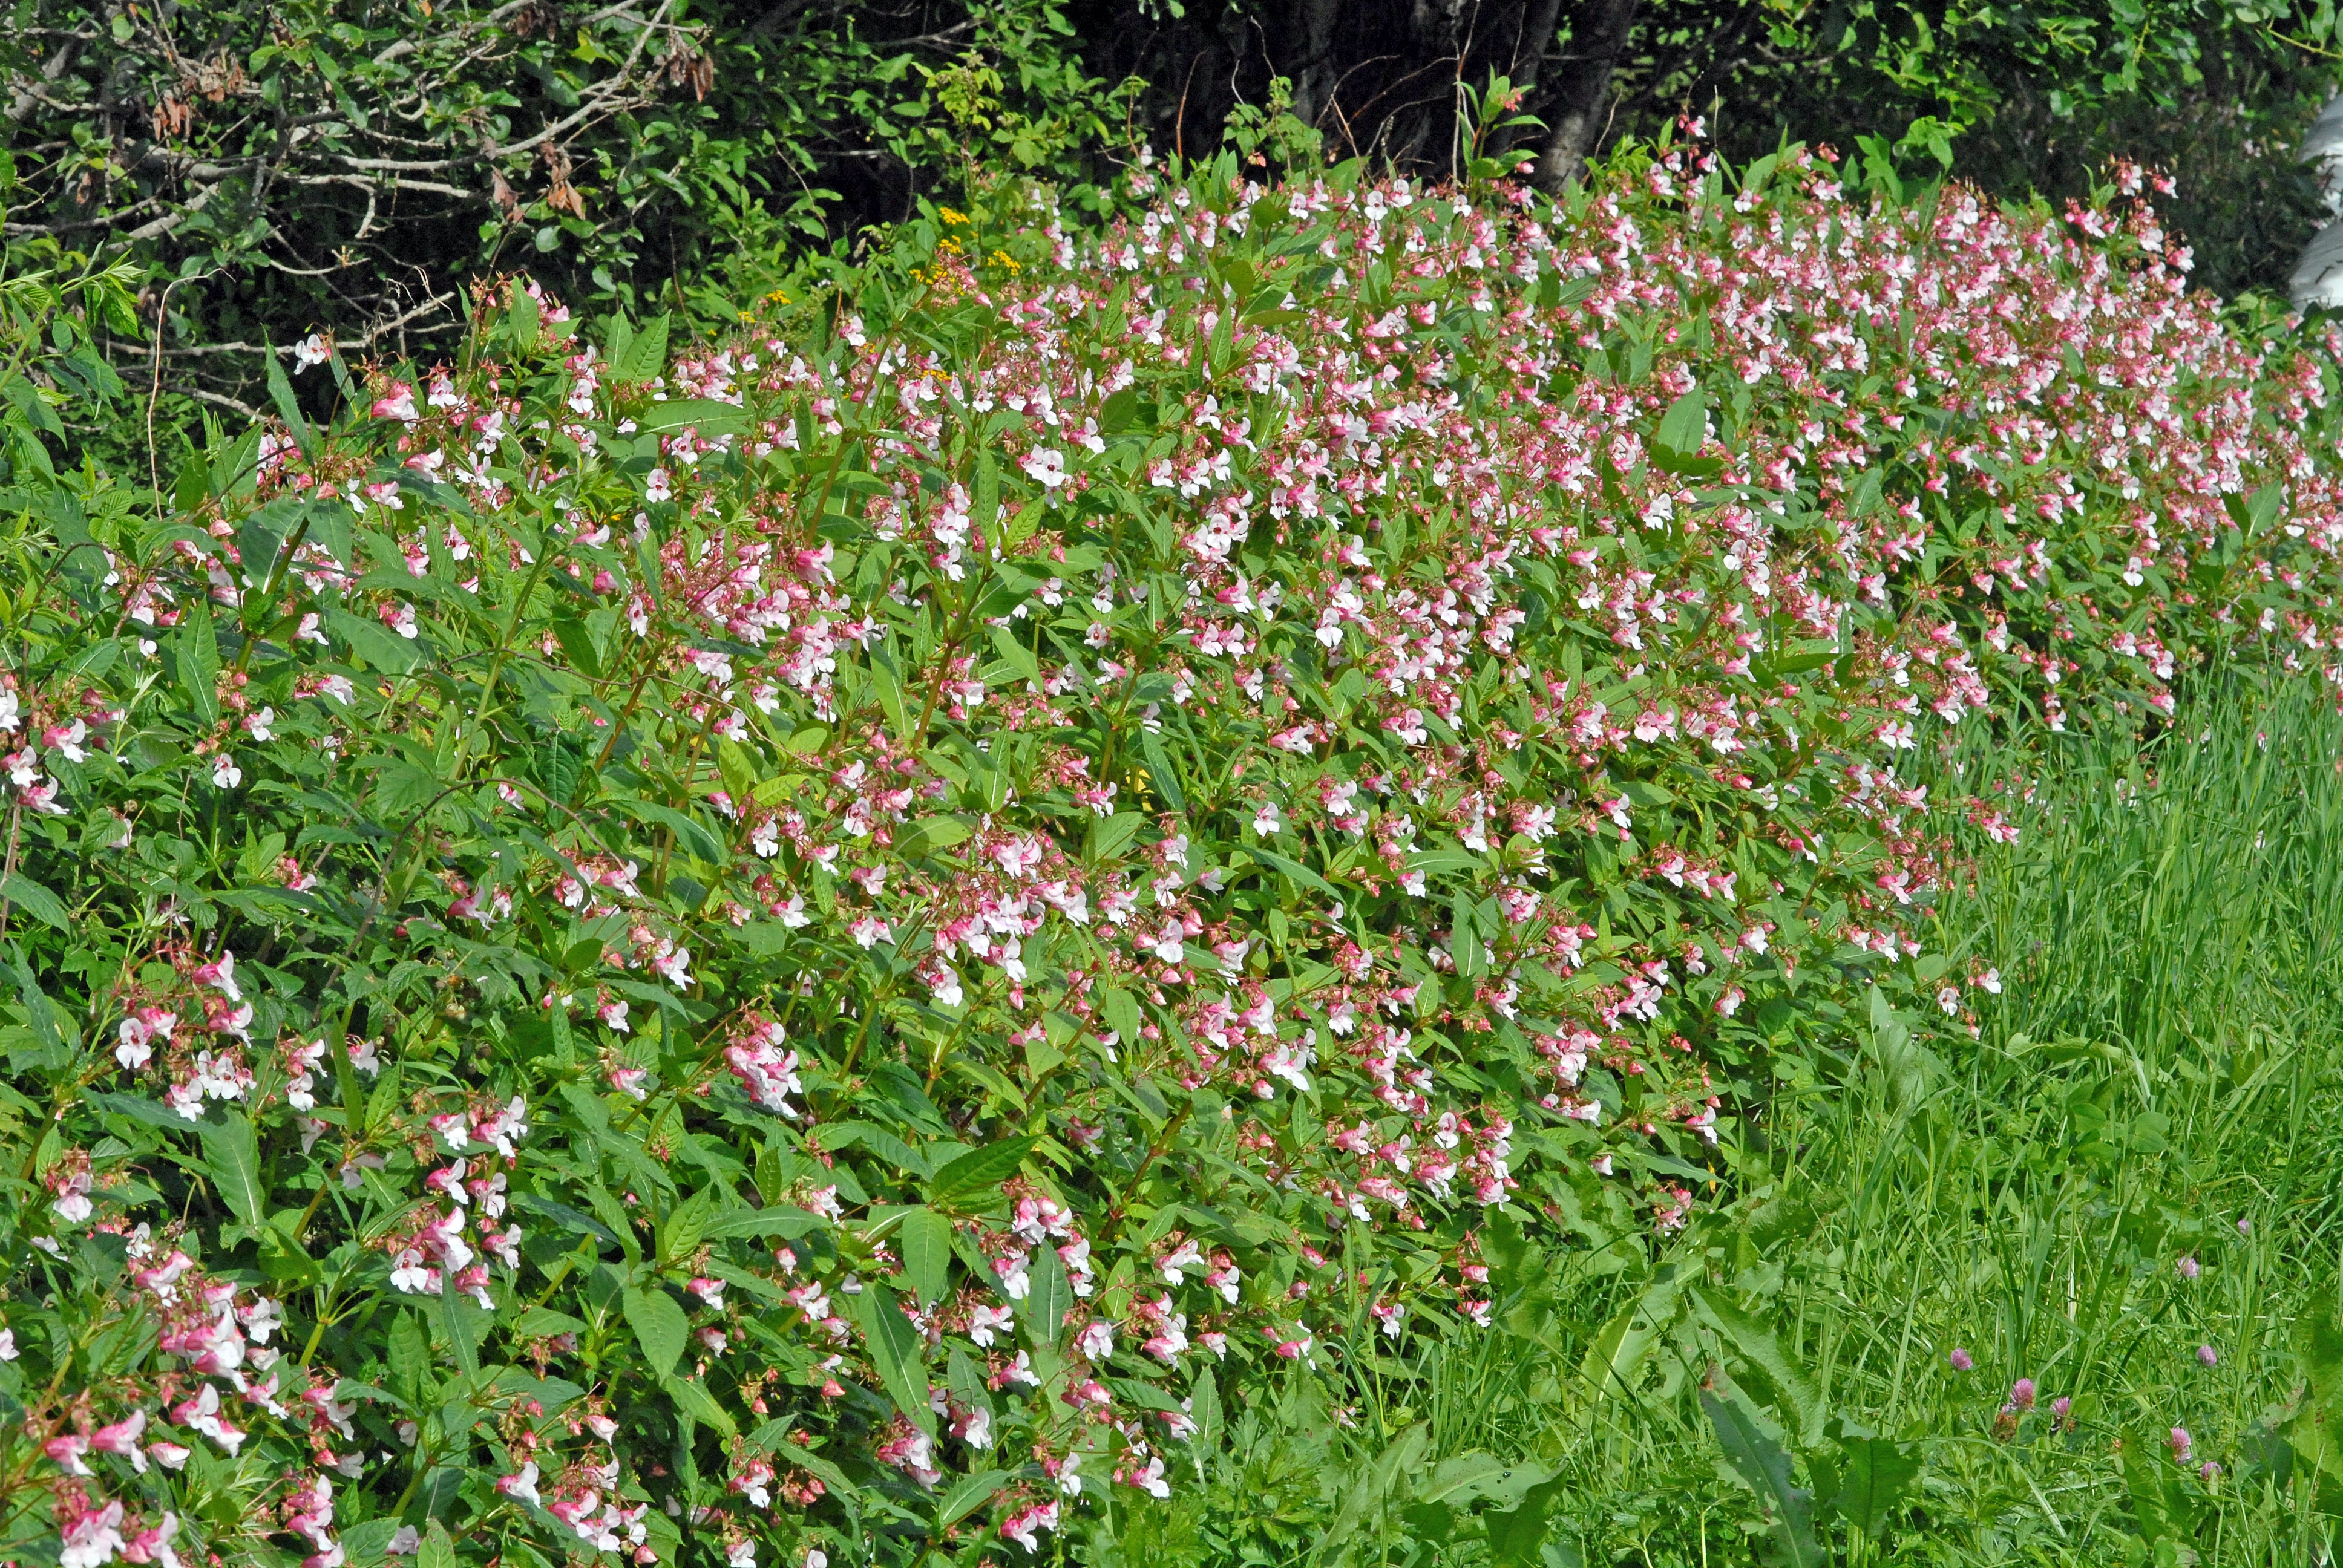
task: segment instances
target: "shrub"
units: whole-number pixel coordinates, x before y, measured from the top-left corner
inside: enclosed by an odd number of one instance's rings
[[[80,476],[46,493],[10,590],[7,1117],[15,1186],[0,1390],[22,1406],[11,1552],[77,1568],[216,1552],[327,1567],[395,1554],[759,1561],[1022,1552],[1137,1490],[1162,1493],[1270,1379],[1381,1375],[1440,1339],[1476,1334],[1536,1236],[1634,1246],[1724,1181],[1766,1067],[1915,997],[1958,1015],[1998,982],[1927,943],[1952,812],[2006,832],[1990,793],[1930,798],[1897,763],[1947,726],[2155,720],[2182,668],[2216,657],[2323,665],[2343,508],[2319,466],[2329,355],[2226,331],[2129,183],[2066,216],[1992,211],[1959,186],[1901,206],[1795,155],[1726,177],[1679,149],[1551,210],[1515,193],[1241,185],[1225,164],[1093,248],[1050,221],[938,215],[844,290],[719,350],[668,356],[664,327],[609,324],[599,345],[531,288],[484,290],[463,361],[415,372],[303,351],[350,399],[337,427],[310,426],[280,377],[277,422],[186,467],[167,498]]]

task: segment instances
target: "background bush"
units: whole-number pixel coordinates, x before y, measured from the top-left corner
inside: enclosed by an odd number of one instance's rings
[[[2126,156],[2178,176],[2165,213],[2194,250],[2198,279],[2223,295],[2278,287],[2322,211],[2291,150],[2333,84],[2338,25],[2331,5],[2069,1],[2024,9],[1964,4],[1785,8],[1734,0],[797,0],[769,5],[428,4],[118,6],[29,0],[5,42],[7,243],[30,268],[45,241],[138,265],[137,311],[103,334],[116,370],[149,380],[162,353],[160,432],[174,461],[207,409],[247,419],[266,402],[259,357],[324,328],[354,353],[450,353],[462,334],[472,280],[522,269],[580,309],[675,314],[702,334],[733,326],[740,304],[777,288],[799,292],[809,258],[850,253],[935,200],[967,206],[970,186],[1015,176],[1055,186],[1071,222],[1121,212],[1110,176],[1151,155],[1199,159],[1227,146],[1272,170],[1354,157],[1415,180],[1461,177],[1477,136],[1473,105],[1493,78],[1514,88],[1521,116],[1495,133],[1551,194],[1604,149],[1654,137],[1689,114],[1745,164],[1792,139],[1854,151],[1874,142],[1934,171],[1940,160],[1997,197],[2083,196],[2109,156]],[[143,423],[98,431],[116,467],[142,464]]]
[[[533,287],[480,289],[457,359],[359,368],[314,344],[298,373],[337,381],[344,416],[314,423],[280,370],[269,423],[181,464],[166,493],[45,464],[53,402],[21,375],[8,398],[19,512],[8,694],[13,1271],[0,1387],[22,1406],[12,1549],[75,1568],[192,1552],[343,1558],[960,1559],[1183,1526],[1153,1507],[1239,1453],[1248,1491],[1286,1496],[1273,1431],[1373,1413],[1378,1469],[1322,1527],[1293,1479],[1294,1542],[1475,1539],[1500,1562],[1556,1546],[1564,1471],[1463,1453],[1410,1492],[1439,1404],[1541,1372],[1478,1349],[1497,1335],[1566,1344],[1587,1302],[1544,1282],[1632,1269],[1767,1177],[1781,1082],[1868,1050],[1888,1104],[1917,1109],[1946,1081],[1922,1018],[1981,1030],[1997,966],[1929,918],[1962,875],[1961,831],[2013,839],[2022,794],[1922,761],[1944,734],[2160,726],[2182,672],[2221,662],[2333,678],[2332,347],[2232,331],[2183,276],[2135,177],[2060,218],[1788,154],[1731,176],[1680,149],[1548,206],[1477,166],[1472,192],[1351,178],[1247,186],[1233,155],[1096,240],[1003,185],[994,206],[920,217],[870,267],[710,348],[671,351],[667,320],[584,322]],[[1679,1257],[1595,1337],[1593,1384],[1634,1388],[1668,1295],[1729,1347],[1695,1392],[1792,1557],[1913,1527],[1918,1455],[1807,1401],[1741,1258]],[[18,291],[20,363],[67,374],[67,310],[118,304],[118,277]],[[2153,1466],[2133,1488],[2144,1532],[2221,1527]],[[2309,1485],[2319,1404],[2285,1450]]]

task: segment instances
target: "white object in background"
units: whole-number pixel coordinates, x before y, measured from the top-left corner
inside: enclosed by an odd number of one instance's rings
[[[2336,216],[2308,243],[2288,280],[2289,294],[2297,306],[2343,309],[2343,216]],[[2343,94],[2328,101],[2307,135],[2298,155],[2303,161],[2315,163],[2330,215],[2343,215]]]

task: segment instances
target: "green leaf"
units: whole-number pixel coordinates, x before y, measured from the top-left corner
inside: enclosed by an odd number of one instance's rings
[[[996,1492],[1011,1479],[1009,1472],[987,1469],[963,1477],[942,1497],[935,1523],[938,1530],[946,1529],[983,1507]]]
[[[1321,1552],[1330,1552],[1349,1539],[1390,1494],[1395,1478],[1413,1469],[1427,1443],[1429,1429],[1419,1422],[1402,1431],[1374,1460],[1357,1465],[1344,1489],[1344,1501],[1320,1543]]]
[[[1341,901],[1343,896],[1315,871],[1285,856],[1258,846],[1245,848],[1243,852],[1263,866],[1275,869],[1302,887],[1322,893],[1331,900]]]
[[[514,1334],[528,1338],[550,1338],[565,1333],[584,1333],[588,1326],[582,1320],[540,1306],[527,1309],[508,1325]]]
[[[1147,819],[1143,813],[1125,810],[1102,819],[1094,819],[1090,829],[1089,856],[1093,860],[1111,859],[1121,853]]]
[[[777,1421],[759,1430],[751,1442],[754,1446],[767,1447],[822,1481],[835,1492],[850,1498],[854,1493],[854,1485],[834,1463],[789,1440],[786,1435],[791,1426],[789,1421]]]
[[[348,645],[356,656],[368,666],[386,674],[407,674],[421,661],[422,654],[416,642],[399,636],[377,622],[329,608],[324,615],[327,629],[335,638]]]
[[[973,1192],[993,1190],[1014,1173],[1039,1141],[1038,1137],[1030,1135],[1005,1139],[955,1157],[940,1169],[927,1186],[930,1201],[948,1202]]]
[[[1490,1556],[1493,1568],[1534,1568],[1541,1562],[1542,1553],[1550,1526],[1549,1510],[1564,1492],[1565,1479],[1558,1475],[1530,1489],[1517,1506],[1507,1512],[1491,1513],[1486,1517]]]
[[[446,1525],[437,1519],[430,1519],[424,1539],[417,1544],[416,1568],[458,1568],[455,1545]]]
[[[69,930],[69,913],[62,900],[45,888],[21,873],[12,872],[0,877],[0,897],[55,929],[63,931]]]
[[[266,384],[276,410],[286,424],[305,458],[313,456],[313,437],[279,357],[271,347],[265,344],[264,360]]]
[[[786,1204],[772,1208],[732,1211],[709,1221],[703,1234],[709,1240],[757,1236],[778,1235],[793,1240],[822,1227],[827,1222],[819,1215],[797,1206]]]
[[[205,1148],[205,1168],[221,1199],[244,1224],[257,1229],[265,1219],[266,1200],[253,1123],[239,1111],[225,1111],[216,1121],[207,1120],[196,1125]]]
[[[1026,1330],[1030,1341],[1036,1349],[1054,1348],[1063,1331],[1065,1316],[1073,1304],[1072,1288],[1062,1261],[1052,1246],[1045,1244],[1033,1250],[1029,1265],[1029,1292],[1025,1306]]]
[[[603,673],[601,652],[583,621],[575,616],[557,616],[553,620],[553,631],[558,644],[577,670],[593,679],[599,679]]]
[[[948,1286],[953,1227],[948,1217],[924,1207],[907,1214],[900,1224],[900,1249],[908,1279],[920,1304],[930,1306],[941,1300]]]
[[[1793,1483],[1791,1457],[1765,1428],[1745,1398],[1717,1377],[1715,1389],[1703,1388],[1698,1395],[1734,1470],[1768,1506],[1774,1533],[1791,1568],[1828,1568],[1828,1556],[1815,1536],[1808,1493]]]
[[[1152,731],[1141,729],[1141,747],[1151,788],[1174,812],[1185,812],[1185,803],[1177,774],[1164,750],[1159,737]]]
[[[895,1293],[884,1284],[871,1280],[853,1302],[865,1333],[866,1346],[885,1388],[905,1417],[931,1436],[936,1429],[919,1337],[898,1306]]]
[[[1101,1008],[1110,1027],[1121,1040],[1139,1040],[1144,1018],[1137,1000],[1131,992],[1120,987],[1111,986],[1101,987]]]
[[[1675,1319],[1682,1282],[1672,1276],[1654,1282],[1641,1298],[1629,1303],[1599,1332],[1581,1363],[1581,1377],[1596,1399],[1633,1393],[1642,1364],[1653,1345]]]
[[[512,1196],[511,1206],[515,1209],[536,1213],[556,1221],[566,1229],[590,1235],[615,1247],[623,1247],[624,1242],[619,1233],[581,1211],[536,1193],[523,1192]]]
[[[737,1434],[738,1426],[730,1414],[702,1382],[693,1379],[669,1375],[662,1379],[661,1385],[680,1408],[696,1420],[713,1428],[728,1439]]]
[[[207,725],[217,713],[216,681],[220,668],[216,634],[208,600],[192,596],[186,607],[174,640],[179,683],[194,711]]]
[[[1868,1538],[1878,1541],[1902,1499],[1920,1473],[1921,1462],[1915,1445],[1866,1436],[1839,1439],[1845,1463],[1842,1484],[1829,1502],[1840,1517]]]
[[[1820,1389],[1805,1369],[1784,1352],[1772,1328],[1750,1317],[1729,1302],[1711,1292],[1694,1290],[1689,1298],[1696,1312],[1706,1321],[1751,1363],[1758,1369],[1780,1397],[1775,1408],[1787,1422],[1795,1426],[1801,1444],[1810,1449],[1823,1441],[1826,1412]]]
[[[647,826],[664,827],[674,834],[679,846],[694,858],[720,867],[729,859],[723,843],[703,824],[679,811],[653,802],[631,800],[621,802],[622,808]]]
[[[1697,455],[1705,440],[1706,420],[1706,399],[1703,389],[1696,382],[1693,388],[1673,402],[1663,417],[1656,433],[1656,444],[1673,457],[1690,457]]]
[[[478,1373],[480,1364],[478,1345],[467,1312],[468,1302],[456,1282],[456,1271],[450,1268],[443,1273],[440,1304],[441,1321],[458,1364],[466,1374]]]
[[[900,851],[907,858],[930,854],[954,847],[969,839],[974,830],[970,823],[955,816],[935,816],[914,821],[897,840]]]
[[[642,382],[659,377],[664,368],[669,333],[669,317],[664,314],[646,323],[639,332],[631,336],[622,355],[617,352],[617,340],[614,333],[611,379],[621,382]]]
[[[643,1290],[628,1286],[621,1295],[621,1309],[654,1374],[663,1378],[671,1372],[685,1350],[689,1336],[688,1318],[682,1307],[662,1289]]]

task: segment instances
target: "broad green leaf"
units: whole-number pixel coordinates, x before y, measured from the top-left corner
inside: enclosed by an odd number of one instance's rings
[[[1343,1491],[1343,1502],[1319,1544],[1322,1551],[1331,1552],[1349,1540],[1392,1493],[1395,1480],[1412,1470],[1423,1452],[1429,1437],[1429,1428],[1418,1422],[1404,1429],[1373,1459],[1355,1466]]]
[[[1538,1568],[1550,1526],[1550,1511],[1562,1498],[1569,1483],[1558,1475],[1529,1489],[1515,1506],[1506,1512],[1488,1513],[1486,1526],[1492,1568]]]
[[[0,897],[59,931],[68,930],[70,925],[69,913],[64,902],[49,890],[21,872],[12,872],[0,877]]]
[[[1178,774],[1165,752],[1160,739],[1153,731],[1141,730],[1140,743],[1150,785],[1173,812],[1184,812],[1186,809]]]
[[[574,668],[590,678],[598,679],[603,674],[601,651],[583,620],[574,616],[557,616],[552,622],[555,639]]]
[[[357,658],[375,669],[392,675],[409,673],[421,660],[423,656],[415,640],[406,638],[374,621],[329,608],[323,616],[329,635],[347,645]]]
[[[1810,1374],[1783,1351],[1772,1328],[1750,1317],[1717,1293],[1695,1289],[1689,1295],[1694,1308],[1748,1362],[1757,1367],[1783,1402],[1776,1408],[1787,1423],[1795,1427],[1801,1445],[1810,1448],[1821,1442],[1827,1412],[1820,1390]]]
[[[197,598],[186,607],[174,638],[179,684],[196,715],[207,725],[217,711],[216,681],[220,669],[216,636],[208,601]]]
[[[610,372],[613,380],[630,383],[646,381],[659,376],[665,366],[669,330],[669,317],[663,314],[646,322],[640,330],[630,335],[623,357],[614,351]]]
[[[1879,1540],[1921,1471],[1921,1461],[1915,1444],[1868,1436],[1839,1439],[1844,1462],[1842,1484],[1829,1502],[1838,1516],[1870,1540]]]
[[[264,1222],[266,1205],[256,1134],[251,1121],[240,1111],[229,1110],[219,1112],[217,1121],[207,1120],[196,1124],[205,1148],[205,1168],[221,1199],[245,1225],[257,1228]]]
[[[416,1568],[458,1568],[458,1559],[454,1542],[446,1525],[437,1519],[432,1518],[423,1539],[417,1545]]]
[[[1828,1568],[1829,1556],[1815,1535],[1809,1493],[1794,1485],[1791,1457],[1764,1427],[1755,1412],[1739,1392],[1718,1379],[1716,1388],[1702,1388],[1698,1396],[1733,1469],[1766,1505],[1773,1530],[1785,1562],[1796,1568]]]
[[[1634,1392],[1643,1363],[1654,1344],[1675,1320],[1682,1281],[1672,1274],[1650,1286],[1642,1297],[1622,1309],[1599,1332],[1581,1362],[1580,1376],[1586,1388],[1597,1400]]]
[[[986,1505],[996,1492],[1011,1479],[1010,1473],[997,1470],[987,1470],[971,1473],[962,1478],[944,1494],[940,1503],[935,1523],[938,1529],[948,1528]]]
[[[1663,416],[1656,433],[1656,444],[1672,457],[1690,457],[1697,455],[1705,439],[1707,405],[1705,395],[1702,387],[1696,383],[1693,388],[1675,399]]]
[[[1243,851],[1260,864],[1276,870],[1304,889],[1320,892],[1333,901],[1342,901],[1342,895],[1316,872],[1286,856],[1256,845],[1247,847]]]
[[[468,1374],[478,1372],[480,1366],[478,1345],[467,1311],[470,1303],[456,1282],[455,1271],[447,1269],[443,1275],[440,1302],[441,1320],[452,1352],[460,1369]]]
[[[922,1206],[905,1215],[899,1231],[899,1250],[904,1264],[905,1275],[921,1305],[930,1305],[941,1300],[948,1286],[953,1227],[948,1217]]]
[[[1039,1141],[1037,1135],[1007,1138],[956,1157],[940,1168],[928,1184],[930,1200],[942,1203],[979,1191],[991,1192],[1016,1171]]]
[[[1024,1325],[1030,1341],[1037,1349],[1054,1348],[1063,1332],[1065,1315],[1071,1309],[1073,1299],[1071,1282],[1061,1259],[1050,1244],[1034,1248],[1028,1264],[1029,1292],[1024,1306]]]
[[[635,1336],[653,1373],[663,1378],[672,1372],[686,1348],[689,1336],[688,1317],[681,1306],[665,1290],[628,1287],[621,1296],[622,1312]]]
[[[647,826],[665,828],[674,835],[679,847],[696,859],[716,865],[725,864],[729,857],[722,841],[703,824],[681,812],[652,801],[628,800],[622,803],[623,809]]]
[[[1109,860],[1120,856],[1147,819],[1143,813],[1133,811],[1121,811],[1105,818],[1092,819],[1089,835],[1089,855],[1092,860]]]
[[[786,1239],[796,1239],[820,1228],[827,1223],[820,1216],[795,1205],[784,1204],[777,1207],[753,1210],[735,1210],[718,1216],[708,1222],[704,1233],[706,1239],[714,1240],[739,1237],[779,1235]]]
[[[953,847],[967,840],[974,830],[969,823],[955,816],[934,816],[915,820],[898,839],[899,850],[907,858],[933,854]]]
[[[866,1347],[887,1391],[903,1414],[922,1431],[933,1434],[935,1422],[919,1337],[899,1307],[895,1293],[883,1284],[872,1280],[854,1300],[854,1310],[864,1330]]]
[[[728,1439],[737,1434],[737,1424],[730,1414],[702,1382],[688,1377],[669,1375],[662,1379],[661,1385],[682,1410],[702,1423],[711,1427]]]

